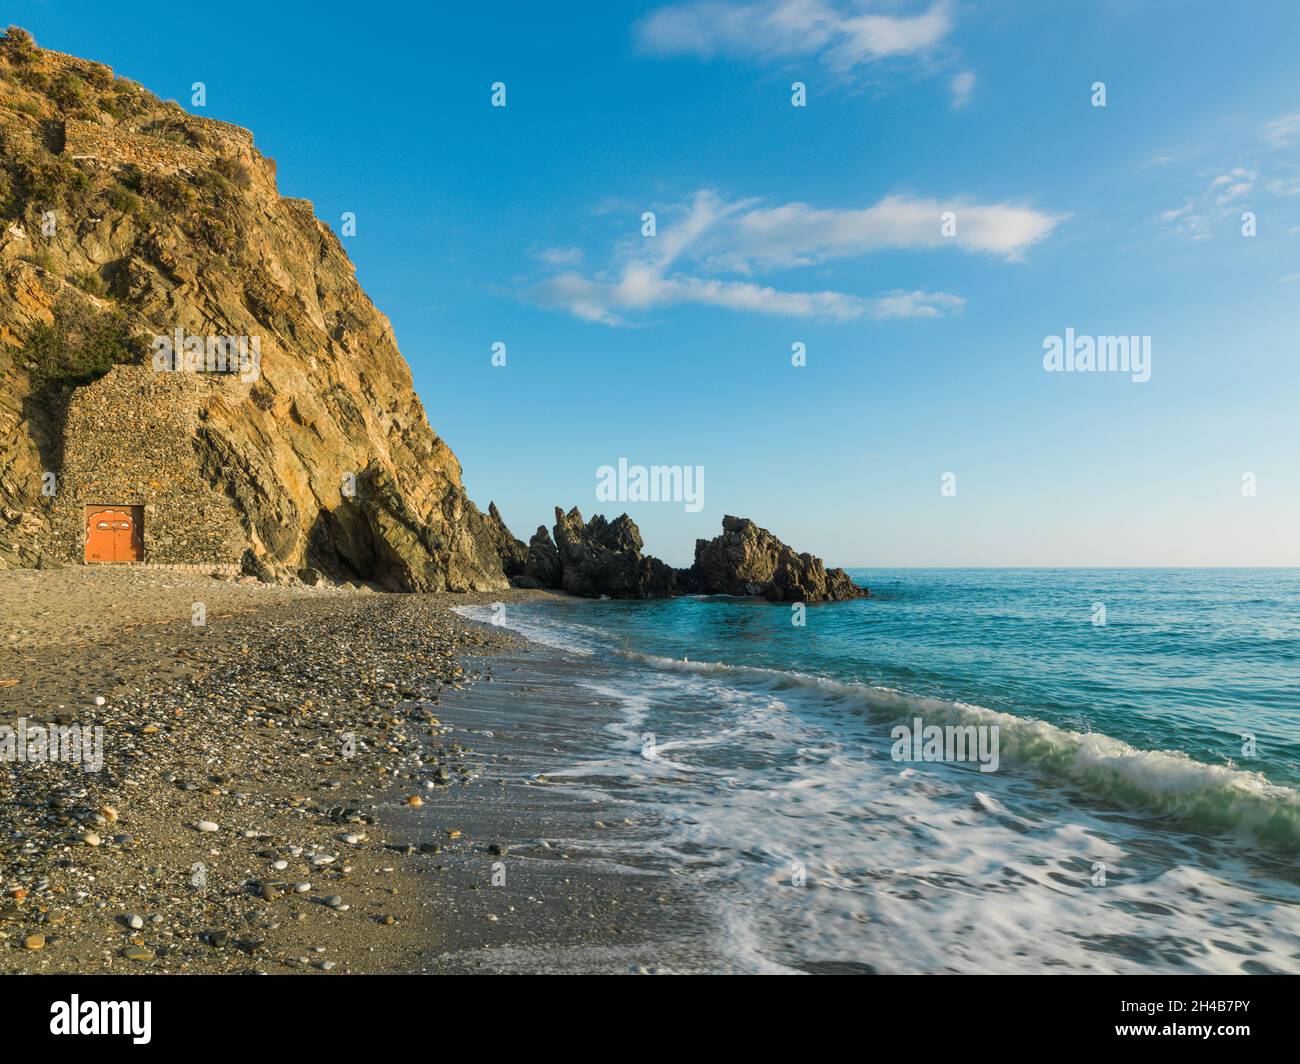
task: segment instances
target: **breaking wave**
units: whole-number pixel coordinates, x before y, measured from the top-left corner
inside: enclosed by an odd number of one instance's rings
[[[1272,783],[1261,773],[1199,762],[1179,751],[1143,750],[1100,733],[1071,731],[1034,718],[1018,716],[960,702],[917,696],[886,688],[870,687],[795,672],[714,662],[695,662],[624,651],[622,657],[659,669],[723,678],[747,686],[760,686],[785,695],[801,689],[818,696],[823,705],[860,711],[873,723],[909,722],[919,716],[927,725],[998,726],[1001,762],[1077,787],[1093,797],[1163,813],[1203,829],[1244,832],[1255,839],[1289,850],[1300,849],[1300,791]]]

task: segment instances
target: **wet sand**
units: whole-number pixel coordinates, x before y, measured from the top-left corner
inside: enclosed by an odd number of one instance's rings
[[[704,925],[686,880],[655,858],[653,842],[661,826],[644,804],[621,800],[619,790],[627,781],[621,768],[601,761],[610,739],[598,735],[616,716],[614,707],[580,686],[582,664],[546,648],[528,644],[473,663],[484,674],[481,683],[443,694],[443,719],[456,721],[459,740],[473,750],[474,780],[441,794],[438,805],[408,812],[402,817],[414,835],[454,825],[477,837],[476,845],[439,857],[438,884],[449,914],[426,970],[438,972],[492,972],[677,973],[724,970],[725,961],[710,954],[694,931]]]

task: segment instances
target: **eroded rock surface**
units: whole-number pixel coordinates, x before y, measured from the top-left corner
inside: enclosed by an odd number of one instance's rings
[[[279,195],[274,161],[261,154],[248,130],[188,114],[99,64],[39,49],[23,34],[0,40],[0,565],[35,566],[81,560],[86,504],[109,502],[141,506],[149,561],[241,563],[273,578],[310,569],[403,590],[489,590],[507,586],[505,567],[524,563],[498,516],[483,515],[465,495],[458,460],[430,426],[388,322],[359,287],[341,243],[306,201]],[[159,372],[151,357],[152,337],[256,338],[261,362],[252,373]]]
[[[727,516],[723,520],[723,533],[712,540],[697,540],[694,565],[682,574],[682,588],[698,593],[764,597],[776,601],[821,602],[866,597],[869,591],[856,585],[843,569],[826,569],[821,559],[807,553],[798,553],[749,519]]]
[[[588,597],[608,596],[612,598],[654,598],[669,597],[677,593],[675,570],[660,560],[642,553],[643,543],[636,525],[626,513],[610,522],[598,514],[585,523],[577,507],[565,513],[557,506],[554,530],[556,547],[561,564],[563,589],[572,594]]]
[[[512,581],[518,588],[559,589],[584,597],[663,598],[685,593],[764,597],[776,601],[813,603],[867,597],[869,591],[856,585],[843,569],[827,569],[819,557],[797,552],[748,519],[725,516],[722,534],[711,540],[697,540],[695,565],[680,571],[645,553],[640,530],[626,513],[611,521],[598,514],[585,522],[577,507],[566,513],[558,506],[555,511],[554,542],[545,526],[540,526],[528,546],[524,563]]]

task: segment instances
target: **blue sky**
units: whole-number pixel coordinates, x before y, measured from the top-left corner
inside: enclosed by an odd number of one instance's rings
[[[278,165],[282,193],[311,199],[327,224],[355,211],[358,232],[344,241],[370,298],[390,317],[434,427],[458,453],[472,498],[495,501],[523,539],[559,505],[633,514],[652,552],[681,565],[727,513],[746,515],[834,565],[1300,565],[1300,341],[1300,4],[1256,1],[1228,18],[1211,2],[1014,3],[972,0],[860,3],[841,0],[610,4],[389,5],[373,14],[343,3],[182,5],[144,0],[124,9],[96,3],[10,2],[7,15],[48,47],[97,59],[196,112],[246,126]],[[705,467],[704,509],[668,503],[597,504],[596,468],[618,461]],[[1151,336],[1151,380],[1136,384],[1127,373],[1046,373],[1042,343],[1070,327],[1080,334]],[[207,106],[190,106],[193,82],[206,83]],[[642,212],[656,212],[657,235],[642,237]],[[792,82],[806,84],[807,106],[791,106]],[[506,84],[506,107],[491,107],[492,83]],[[507,344],[507,366],[490,364],[495,341]],[[806,344],[807,365],[790,365],[794,342]],[[1093,83],[1105,82],[1106,107],[1093,107]],[[955,473],[956,495],[941,495],[942,474]],[[1256,236],[1242,236],[1244,211],[1255,214]],[[946,210],[956,215],[955,236],[940,231]]]

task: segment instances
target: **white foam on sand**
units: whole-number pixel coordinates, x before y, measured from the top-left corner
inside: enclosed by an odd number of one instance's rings
[[[881,972],[1243,972],[1300,970],[1300,893],[1293,864],[1286,854],[1241,844],[1241,838],[1188,829],[1191,823],[1286,835],[1296,793],[1245,773],[973,706],[767,670],[598,652],[598,633],[507,613],[507,624],[541,643],[588,656],[574,698],[612,706],[612,719],[581,756],[569,755],[548,774],[626,780],[617,797],[643,806],[657,831],[639,833],[634,845],[664,875],[691,886],[709,920],[691,932],[744,971],[816,970],[824,966],[869,966]],[[890,757],[889,723],[917,715],[929,722],[996,724],[1002,732],[1002,770],[983,774],[972,765],[895,763]],[[615,854],[628,840],[608,831],[592,843]],[[646,734],[653,735],[654,756],[646,758]]]

